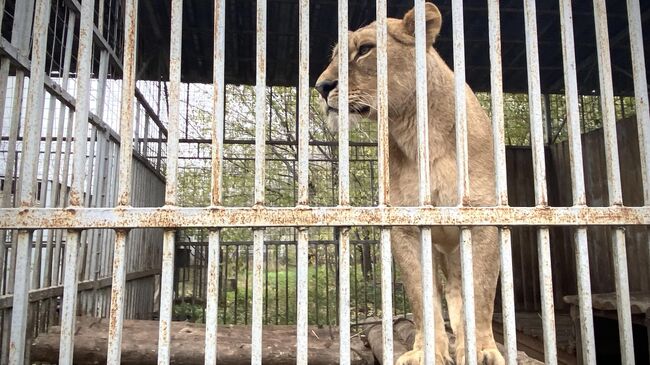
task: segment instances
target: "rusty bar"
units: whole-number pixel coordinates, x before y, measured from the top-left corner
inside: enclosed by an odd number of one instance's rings
[[[213,74],[213,91],[212,100],[213,104],[211,154],[212,173],[211,178],[211,206],[220,206],[222,202],[223,132],[225,112],[225,22],[225,0],[214,1]],[[219,255],[220,229],[209,231],[207,281],[206,326],[205,353],[205,364],[216,365],[217,357],[217,332],[219,293]]]
[[[86,155],[88,131],[88,122],[90,103],[90,83],[93,42],[92,36],[94,7],[94,1],[84,0],[81,5],[79,42],[77,59],[76,100],[74,118],[74,153],[72,183],[69,200],[70,205],[76,207],[83,207],[84,189],[84,181],[86,177]],[[63,364],[72,364],[73,360],[76,307],[77,302],[78,246],[81,240],[81,231],[68,231],[66,242],[66,254],[64,280],[64,292],[62,306],[62,313],[59,362]],[[90,197],[90,190],[86,196]]]
[[[340,337],[340,364],[350,364],[350,283],[349,278],[350,256],[350,250],[349,227],[344,227],[340,229],[339,242],[339,308],[338,313]]]
[[[120,133],[123,137],[120,142],[118,188],[117,204],[119,208],[129,206],[131,202],[131,189],[133,142],[133,126],[135,90],[136,53],[137,16],[138,0],[125,0],[124,47],[123,75],[120,120]],[[111,292],[111,300],[109,320],[109,330],[107,363],[119,363],[121,355],[121,342],[124,311],[124,294],[126,265],[125,246],[128,235],[128,230],[117,230],[113,255],[113,284]]]
[[[298,169],[298,205],[308,205],[309,197],[308,181],[309,171],[309,131],[310,127],[309,112],[310,101],[309,78],[309,0],[300,0],[299,7],[299,26],[300,30],[299,49],[299,75],[298,98],[298,121],[299,125],[298,146],[298,158],[299,162]]]
[[[36,181],[40,149],[40,141],[43,115],[44,83],[49,15],[50,11],[50,0],[45,0],[38,3],[34,10],[34,21],[32,43],[32,59],[30,72],[29,87],[26,104],[23,147],[20,171],[20,207],[32,206],[36,199],[35,195]],[[30,283],[32,231],[19,231],[17,244],[13,256],[15,260],[14,300],[12,309],[11,330],[9,348],[9,364],[23,364],[25,360],[25,354],[28,310],[29,306],[28,295]]]
[[[257,30],[256,55],[256,61],[257,65],[256,70],[255,99],[255,185],[254,205],[263,206],[265,197],[265,172],[266,124],[267,120],[266,103],[266,37],[267,21],[266,0],[257,0],[257,19],[256,24]]]
[[[542,207],[548,206],[544,144],[544,126],[542,111],[537,30],[536,9],[534,1],[525,1],[524,6],[524,16],[526,32],[526,52],[527,58],[530,120],[531,142],[533,157],[535,198],[535,205]],[[545,362],[552,364],[557,363],[553,292],[552,273],[550,251],[549,233],[547,227],[540,227],[537,232],[538,240],[538,252],[542,308],[545,354]]]
[[[432,207],[392,207],[313,207],[297,209],[293,207],[236,208],[188,207],[127,207],[105,208],[9,208],[0,210],[0,229],[35,229],[46,228],[69,229],[103,228],[120,229],[143,228],[171,228],[200,227],[212,228],[231,227],[245,227],[354,226],[499,226],[570,226],[603,225],[607,226],[650,225],[650,207]]]
[[[454,81],[455,105],[456,162],[458,205],[463,207],[470,204],[470,191],[468,161],[468,133],[467,128],[466,97],[465,59],[464,38],[463,0],[453,0],[452,4],[453,24]],[[475,354],[476,348],[476,335],[472,257],[471,230],[466,227],[460,227],[461,278],[463,298],[465,361],[470,365],[475,365],[477,361]]]
[[[641,13],[639,4],[639,0],[627,0],[627,7],[630,37],[630,42],[634,84],[637,121],[641,162],[642,179],[644,190],[644,205],[650,205],[650,116],[645,58],[641,18]]]
[[[296,363],[302,365],[307,364],[308,356],[308,278],[308,228],[301,227],[298,231],[296,264],[297,268],[297,290],[296,294],[297,298],[297,309],[296,320],[297,326]]]
[[[218,306],[219,280],[218,276],[219,272],[219,254],[220,230],[212,230],[209,232],[208,255],[207,282],[207,299],[205,316],[206,324],[205,355],[205,364],[214,365],[217,359],[217,336]],[[226,1],[220,1],[221,5]]]
[[[310,21],[309,0],[299,0],[299,81],[297,98],[298,102],[298,195],[297,207],[307,207],[309,203],[309,190],[308,186],[309,176],[309,135],[310,123],[309,112],[310,102],[309,79],[309,28]],[[297,326],[296,363],[302,365],[306,365],[308,361],[308,303],[309,299],[308,290],[308,242],[309,232],[307,227],[298,228],[296,266],[297,274],[297,305],[296,322]]]
[[[416,95],[417,127],[418,138],[419,204],[423,206],[431,206],[430,161],[429,151],[428,118],[427,56],[429,46],[427,42],[426,35],[425,4],[424,0],[417,0],[414,5],[415,9]],[[431,233],[430,227],[422,227],[420,233],[421,253],[423,306],[423,324],[422,329],[423,333],[424,359],[425,363],[433,362],[435,358],[435,315],[434,311],[435,305],[433,276],[434,274],[433,267]]]
[[[508,200],[506,163],[505,154],[504,110],[503,105],[503,81],[501,51],[500,16],[498,0],[488,0],[488,13],[490,48],[491,82],[491,107],[493,142],[494,147],[496,203],[499,206],[508,206]],[[500,269],[504,341],[506,364],[511,365],[516,365],[517,350],[514,293],[514,285],[512,261],[511,234],[509,227],[499,227]]]
[[[600,90],[601,111],[603,124],[608,187],[609,206],[619,206],[623,204],[621,184],[616,125],[616,116],[611,68],[606,5],[604,0],[594,0],[594,14],[596,33]],[[627,266],[625,235],[622,227],[614,227],[612,231],[612,245],[614,265],[618,321],[621,352],[621,363],[626,364],[635,364],[632,330],[630,302]]]
[[[378,131],[378,171],[379,175],[378,190],[378,205],[390,205],[389,157],[388,105],[388,103],[387,28],[387,0],[379,0],[376,5],[377,57],[377,109]],[[380,232],[381,264],[382,325],[383,347],[383,364],[394,364],[393,341],[392,265],[391,244],[391,232],[389,227],[382,227]]]
[[[172,312],[173,302],[174,258],[175,230],[165,230],[163,238],[163,250],[161,268],[160,310],[159,336],[158,339],[158,364],[169,364],[171,355],[170,349],[171,329]]]
[[[338,88],[339,92],[338,113],[339,163],[338,167],[339,179],[338,194],[340,207],[349,206],[349,100],[348,89],[349,83],[348,64],[349,58],[348,29],[348,0],[338,0],[338,64],[339,76]],[[350,305],[349,258],[350,253],[349,240],[349,228],[340,229],[339,242],[339,309],[340,347],[340,364],[346,365],[350,364]]]
[[[573,206],[586,206],[586,200],[581,139],[581,128],[580,123],[574,40],[571,2],[567,0],[562,0],[560,4],[560,10],[562,41],[567,117],[572,184]],[[591,315],[591,293],[589,283],[589,262],[587,250],[588,245],[587,238],[587,231],[585,227],[578,227],[574,233],[575,249],[580,307],[580,319],[583,354],[584,361],[595,361],[594,348],[583,347],[593,345],[593,319]],[[549,350],[555,354],[556,350],[554,344]]]
[[[211,188],[211,204],[219,207],[222,203],[222,174],[223,152],[223,133],[225,113],[225,35],[226,28],[225,17],[225,0],[215,0],[214,19],[214,34],[213,45],[214,49],[213,60],[213,92],[212,107],[213,111],[212,122],[211,161],[212,165]]]
[[[117,230],[115,239],[113,256],[112,273],[111,301],[109,307],[110,311],[109,322],[109,331],[107,359],[107,363],[111,363],[116,364],[120,363],[121,351],[122,326],[124,314],[124,293],[125,287],[126,269],[124,260],[125,256],[125,246],[128,236],[128,231],[124,230]]]
[[[267,113],[266,106],[266,67],[267,5],[266,0],[257,0],[256,23],[257,30],[256,57],[255,114],[255,185],[254,200],[255,208],[263,208],[265,201],[265,158]],[[263,291],[263,283],[264,243],[264,230],[259,228],[253,230],[254,241],[253,254],[253,287],[252,310],[251,364],[256,365],[261,364],[262,358]]]
[[[177,193],[178,183],[177,179],[178,165],[180,108],[181,60],[182,54],[183,0],[172,0],[171,5],[170,58],[169,65],[169,115],[167,149],[167,163],[165,191],[165,206],[173,206],[177,205]],[[164,231],[163,242],[161,283],[160,300],[160,317],[158,345],[158,365],[169,364],[171,355],[170,351],[171,325],[173,306],[175,229]]]
[[[264,280],[263,275],[264,253],[265,249],[264,244],[264,230],[256,228],[253,232],[254,243],[253,248],[253,280],[252,309],[252,325],[251,348],[251,364],[261,364],[262,358],[262,336],[263,314],[263,284]]]

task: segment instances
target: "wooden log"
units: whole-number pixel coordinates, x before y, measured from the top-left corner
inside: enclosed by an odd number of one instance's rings
[[[383,364],[383,352],[384,350],[383,345],[381,320],[377,318],[371,317],[366,320],[367,324],[363,326],[366,339],[370,347],[375,358],[379,364]],[[397,320],[394,324],[394,331],[393,352],[394,360],[398,359],[403,354],[408,351],[408,348],[412,348],[413,342],[410,343],[410,347],[406,346],[398,332],[398,330],[403,330],[406,325],[401,322],[407,322],[413,324],[407,320]]]
[[[158,321],[125,320],[122,338],[122,364],[157,364]],[[77,319],[74,359],[74,364],[105,364],[108,334],[108,321],[81,317]],[[203,364],[204,356],[205,329],[203,325],[184,322],[172,322],[171,331],[171,362],[178,365]],[[295,364],[296,358],[296,335],[294,326],[265,326],[263,330],[263,363],[276,365]],[[250,363],[250,349],[251,326],[220,326],[217,339],[218,353],[218,364],[231,365]],[[309,364],[338,364],[339,350],[338,329],[309,327]],[[33,341],[31,349],[31,362],[39,362],[54,363],[58,362],[60,327],[51,327],[47,334],[42,334]],[[363,365],[368,364],[367,358],[372,358],[371,352],[362,355],[365,347],[359,338],[353,338],[351,354],[352,364]]]

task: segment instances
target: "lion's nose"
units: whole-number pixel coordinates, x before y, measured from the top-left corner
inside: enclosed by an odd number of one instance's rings
[[[314,86],[324,99],[327,99],[328,96],[331,91],[337,86],[338,82],[337,80],[326,80],[319,82]]]

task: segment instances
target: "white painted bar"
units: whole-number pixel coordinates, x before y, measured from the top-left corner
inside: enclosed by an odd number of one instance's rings
[[[420,206],[430,206],[432,202],[431,197],[428,122],[427,52],[429,45],[426,38],[425,5],[425,0],[417,0],[414,5],[415,11],[416,102],[418,143],[419,201]],[[424,361],[427,365],[435,360],[435,307],[433,258],[431,235],[431,227],[421,227],[420,238],[421,256],[422,291],[423,295],[422,305],[423,309],[422,320]]]
[[[604,0],[594,0],[594,13],[600,87],[600,96],[605,148],[607,172],[609,206],[615,206],[623,205],[617,137],[615,106],[613,88],[606,5]],[[630,302],[625,244],[625,235],[622,227],[613,227],[612,232],[612,250],[614,265],[619,333],[621,352],[621,363],[626,364],[635,364],[632,330]]]
[[[138,11],[138,0],[125,0],[124,53],[120,121],[120,133],[123,137],[120,142],[118,185],[117,206],[129,206],[131,201],[132,156],[133,150],[133,127],[135,92],[136,53],[136,42]],[[111,304],[109,318],[109,332],[107,356],[107,362],[113,364],[119,363],[121,356],[121,345],[124,310],[124,292],[126,272],[125,244],[129,234],[129,230],[117,230],[113,253],[113,267],[111,297]]]
[[[21,179],[19,201],[21,207],[28,207],[34,204],[39,155],[43,108],[45,67],[49,16],[50,12],[50,0],[43,0],[38,3],[34,10],[34,16],[32,44],[32,59],[30,72],[29,87],[26,104],[25,123],[23,129],[23,149],[21,158],[20,175]],[[15,257],[14,298],[12,311],[10,341],[9,346],[9,364],[14,365],[24,364],[25,354],[29,300],[28,295],[30,283],[31,262],[30,257],[33,231],[19,231],[16,249],[13,256]],[[2,237],[4,245],[4,234]]]

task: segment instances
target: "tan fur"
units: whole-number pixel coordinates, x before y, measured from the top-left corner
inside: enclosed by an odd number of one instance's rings
[[[401,19],[388,19],[388,100],[390,152],[391,203],[397,206],[418,206],[418,176],[415,77],[414,17],[412,9]],[[453,73],[441,58],[433,47],[429,47],[427,55],[428,81],[428,102],[430,167],[433,204],[437,206],[458,206],[456,187],[455,119]],[[495,228],[472,228],[473,258],[477,337],[476,353],[480,363],[504,364],[504,360],[495,345],[491,324],[497,280],[499,274],[497,233]],[[472,91],[466,87],[469,151],[470,205],[486,206],[495,205],[494,164],[490,121]],[[422,311],[419,230],[415,227],[394,227],[392,231],[393,255],[399,267],[413,311],[418,332],[413,350],[396,360],[398,364],[422,364],[422,336],[420,331]],[[457,364],[465,364],[460,273],[459,232],[456,227],[434,227],[432,236],[437,264],[446,275],[444,295],[448,305],[452,329],[456,335],[458,345],[453,354]],[[370,107],[365,117],[376,119],[376,48],[364,55],[359,55],[359,47],[376,44],[376,29],[374,23],[349,34],[349,95],[351,112]],[[438,364],[451,363],[447,337],[444,332],[440,301],[443,292],[440,281],[436,279],[438,291],[436,310],[436,359]],[[426,3],[427,37],[431,45],[440,31],[441,16],[434,4]],[[332,61],[319,78],[319,82],[338,79],[338,49],[334,49]],[[338,87],[328,94],[327,105],[331,108],[338,109]]]

